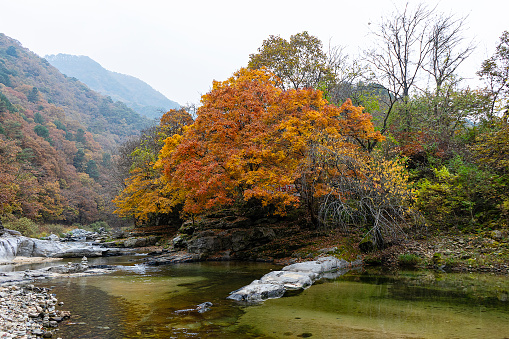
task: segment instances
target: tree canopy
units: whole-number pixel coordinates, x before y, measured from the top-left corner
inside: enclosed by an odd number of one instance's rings
[[[313,165],[311,150],[323,147],[347,153],[357,152],[359,147],[354,140],[382,140],[380,134],[374,131],[369,115],[360,108],[352,106],[350,100],[340,107],[328,104],[320,91],[311,89],[300,89],[282,90],[276,86],[276,76],[266,70],[241,69],[225,82],[214,82],[213,89],[202,98],[203,105],[197,110],[197,120],[182,133],[167,138],[155,166],[164,170],[167,191],[171,195],[171,206],[183,205],[183,212],[197,214],[206,210],[253,199],[273,207],[276,213],[284,214],[288,207],[298,205],[309,180],[314,182],[312,195],[321,194],[320,185],[328,171]]]

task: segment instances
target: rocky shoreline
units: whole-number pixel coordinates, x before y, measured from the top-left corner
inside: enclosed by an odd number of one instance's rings
[[[68,319],[72,314],[68,311],[59,310],[56,308],[64,303],[59,303],[54,294],[50,293],[49,289],[36,287],[29,283],[52,278],[104,274],[115,270],[110,267],[100,267],[88,266],[87,261],[84,257],[81,263],[72,263],[35,270],[0,273],[0,338],[32,339],[43,338],[54,338],[56,333],[56,328],[61,321]]]
[[[0,286],[0,338],[34,339],[39,338],[53,338],[55,334],[54,330],[61,321],[70,317],[70,312],[56,309],[62,305],[48,289],[44,288],[39,288],[29,285],[22,287],[15,285],[4,287]]]

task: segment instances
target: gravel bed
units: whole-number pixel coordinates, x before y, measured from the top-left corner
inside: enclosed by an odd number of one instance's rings
[[[9,286],[0,286],[0,338],[56,338],[54,331],[59,322],[70,317],[70,312],[66,311],[57,310],[57,307],[62,305],[48,289],[44,288],[38,288],[31,285],[23,286],[11,285]]]

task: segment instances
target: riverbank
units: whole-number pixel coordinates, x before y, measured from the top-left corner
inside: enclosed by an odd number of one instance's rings
[[[293,233],[292,243],[286,239],[275,239],[275,243],[262,246],[263,252],[251,251],[254,261],[267,261],[285,266],[293,263],[308,262],[320,256],[332,256],[350,261],[360,254],[365,266],[378,265],[395,271],[407,268],[403,263],[401,256],[414,256],[421,259],[412,267],[455,272],[467,271],[487,272],[501,274],[508,274],[507,247],[506,235],[496,233],[453,235],[444,236],[420,235],[413,239],[406,239],[384,250],[367,253],[361,253],[358,245],[362,236],[330,231],[321,233],[312,231],[303,234]],[[41,321],[51,316],[34,319],[29,317],[25,306],[31,301],[14,301],[15,297],[32,293],[30,291],[16,292],[24,287],[11,286],[13,283],[11,273],[23,279],[15,283],[27,283],[36,279],[45,280],[52,277],[69,277],[88,273],[72,273],[72,265],[80,265],[76,264],[61,265],[63,273],[47,272],[43,275],[36,271],[9,272],[0,278],[9,280],[6,287],[0,288],[1,292],[8,293],[12,291],[13,295],[5,294],[6,298],[1,300],[0,309],[9,311],[9,317],[3,313],[0,317],[2,321],[10,317],[9,333],[1,327],[0,338],[42,338],[41,332],[29,332],[33,330],[40,330]],[[189,258],[182,252],[172,252],[168,246],[172,239],[159,239],[160,246],[145,247],[138,250],[153,254],[142,257],[149,261],[160,255],[181,255],[181,259]],[[14,258],[14,262],[23,263],[48,260],[43,258]],[[207,257],[194,256],[192,261],[208,261],[217,260],[213,252]],[[303,245],[293,249],[292,247],[296,243]],[[287,246],[278,248],[277,242]],[[53,332],[53,338],[58,337],[58,332]],[[281,253],[291,253],[287,256],[281,256]]]
[[[495,232],[486,232],[481,234],[466,234],[432,235],[415,239],[406,239],[398,244],[378,252],[364,255],[364,262],[368,265],[381,265],[395,270],[407,267],[414,267],[418,269],[434,269],[449,272],[471,272],[503,274],[509,274],[509,243],[506,235]]]
[[[0,287],[0,338],[32,339],[41,338],[57,338],[53,329],[57,327],[60,321],[70,318],[70,312],[56,309],[63,304],[59,303],[54,294],[51,294],[49,289],[36,287],[29,285],[22,287],[14,285]]]
[[[4,272],[0,272],[0,338],[25,339],[48,338],[56,338],[56,334],[58,323],[69,318],[72,314],[68,311],[57,310],[57,306],[62,306],[48,288],[39,288],[31,284],[54,278],[85,276],[104,274],[114,270],[109,267],[89,267],[85,259],[80,263],[70,263],[33,270]],[[15,265],[41,263],[55,261],[55,258],[30,258],[16,257],[6,264]]]
[[[480,233],[442,233],[432,234],[424,229],[418,231],[409,231],[407,237],[390,242],[390,246],[382,250],[361,249],[364,236],[360,231],[347,233],[334,230],[324,231],[300,229],[294,225],[286,225],[272,225],[275,236],[264,244],[253,246],[240,252],[219,250],[214,251],[213,239],[221,239],[223,232],[209,229],[204,237],[195,237],[187,241],[194,246],[182,246],[182,235],[160,240],[162,246],[149,248],[151,252],[156,255],[147,257],[148,264],[158,265],[200,261],[221,260],[236,260],[272,262],[283,266],[289,264],[311,260],[321,255],[330,255],[350,261],[356,260],[360,256],[366,266],[380,266],[392,270],[412,268],[419,269],[429,269],[450,272],[481,272],[501,274],[509,274],[509,237],[506,231],[488,231]],[[196,242],[201,246],[195,246]]]

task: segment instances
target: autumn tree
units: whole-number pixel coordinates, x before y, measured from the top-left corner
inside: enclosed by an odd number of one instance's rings
[[[339,66],[336,64],[342,61],[340,52],[336,49],[333,54],[334,59],[329,59],[323,49],[322,42],[317,38],[304,31],[304,32],[292,35],[288,41],[278,36],[271,35],[268,39],[264,40],[257,53],[250,55],[250,59],[248,67],[252,69],[258,69],[262,67],[266,67],[276,75],[281,82],[277,82],[284,89],[292,88],[296,89],[307,88],[316,88],[322,83],[330,83],[335,81],[335,75],[334,70]]]
[[[212,91],[202,97],[202,106],[198,109],[196,121],[181,135],[167,138],[156,166],[163,168],[168,183],[166,187],[172,198],[171,205],[183,204],[183,213],[199,214],[205,211],[254,199],[264,206],[270,206],[275,214],[283,214],[290,208],[302,205],[308,208],[311,218],[316,220],[314,198],[325,194],[327,169],[320,168],[311,155],[311,150],[323,147],[345,153],[359,152],[355,139],[365,142],[382,139],[379,133],[374,131],[369,115],[360,108],[352,106],[350,100],[340,107],[328,104],[320,91],[309,88],[283,90],[277,87],[277,76],[263,69],[257,70],[241,69],[225,82],[214,82]]]
[[[133,216],[137,219],[145,222],[149,221],[157,224],[163,222],[172,214],[172,207],[168,203],[169,199],[165,187],[165,179],[160,168],[154,168],[155,163],[166,138],[182,134],[185,126],[192,124],[193,120],[184,108],[170,110],[161,117],[159,125],[148,129],[144,130],[139,138],[130,140],[123,144],[115,162],[117,176],[124,184],[121,193],[113,200],[117,207],[115,213],[124,217]]]

